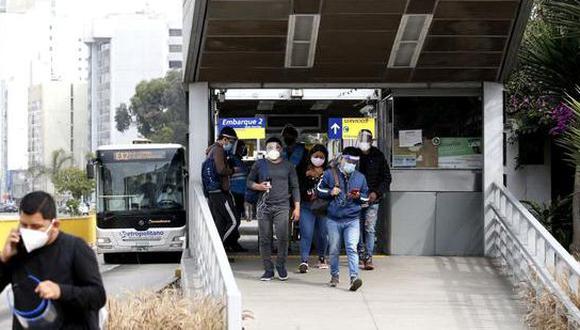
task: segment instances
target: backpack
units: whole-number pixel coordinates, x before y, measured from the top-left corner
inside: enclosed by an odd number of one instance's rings
[[[201,174],[204,196],[208,197],[210,192],[214,192],[221,191],[221,179],[219,174],[218,174],[213,155],[214,150],[212,149],[209,153],[207,159],[202,163],[201,170]]]
[[[269,177],[267,162],[265,159],[261,159],[257,161],[258,171],[258,180],[261,182],[265,181],[265,179]],[[262,192],[251,189],[247,189],[245,193],[245,201],[251,204],[256,204],[258,201],[261,193]]]

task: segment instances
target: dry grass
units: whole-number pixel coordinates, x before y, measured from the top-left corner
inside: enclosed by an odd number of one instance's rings
[[[535,329],[560,330],[568,329],[567,316],[562,312],[562,308],[553,295],[545,291],[539,295],[536,294],[535,290],[528,288],[525,291],[525,298],[528,308],[525,320],[529,327]]]
[[[566,310],[562,304],[557,299],[555,295],[546,290],[539,293],[528,285],[522,288],[523,295],[528,308],[525,320],[529,327],[535,329],[561,330],[568,329],[575,329],[575,327],[569,324]],[[567,277],[558,277],[558,283],[564,292],[576,306],[580,308],[580,294],[572,290],[569,285]],[[537,281],[536,276],[531,277]]]
[[[177,289],[167,289],[160,293],[152,292],[140,292],[121,299],[108,299],[108,320],[106,329],[110,330],[127,329],[152,329],[163,329],[167,330],[172,329],[212,330],[225,329],[224,316],[224,309],[223,305],[209,299],[184,298]]]

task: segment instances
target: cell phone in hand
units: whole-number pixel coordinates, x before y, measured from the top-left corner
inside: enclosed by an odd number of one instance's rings
[[[360,190],[358,189],[352,189],[349,193],[349,197],[356,199],[360,197]]]
[[[266,178],[264,182],[265,183],[266,183],[268,189],[271,189],[272,188],[272,184],[271,186],[272,179],[270,178]]]

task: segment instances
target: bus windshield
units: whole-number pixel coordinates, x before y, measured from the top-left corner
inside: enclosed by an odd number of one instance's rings
[[[98,152],[98,158],[100,162],[98,173],[98,212],[167,209],[183,209],[184,201],[183,177],[184,157],[183,149],[156,149],[154,150],[107,150]]]

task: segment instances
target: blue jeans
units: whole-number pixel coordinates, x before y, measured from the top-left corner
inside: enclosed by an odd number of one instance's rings
[[[360,238],[358,246],[359,257],[365,260],[373,255],[376,238],[376,232],[375,234],[379,207],[379,204],[373,204],[366,208],[361,211],[361,218],[360,223],[361,227],[360,234]]]
[[[344,239],[346,254],[347,254],[350,277],[358,277],[358,263],[357,244],[359,240],[360,233],[359,232],[360,226],[359,219],[347,221],[338,221],[328,218],[327,221],[327,225],[329,245],[330,267],[331,276],[339,276],[339,258],[342,238]]]
[[[325,256],[328,243],[326,224],[326,217],[318,217],[313,213],[308,205],[304,205],[301,207],[300,226],[300,248],[301,262],[308,262],[313,239],[316,238],[316,245],[319,258]]]

